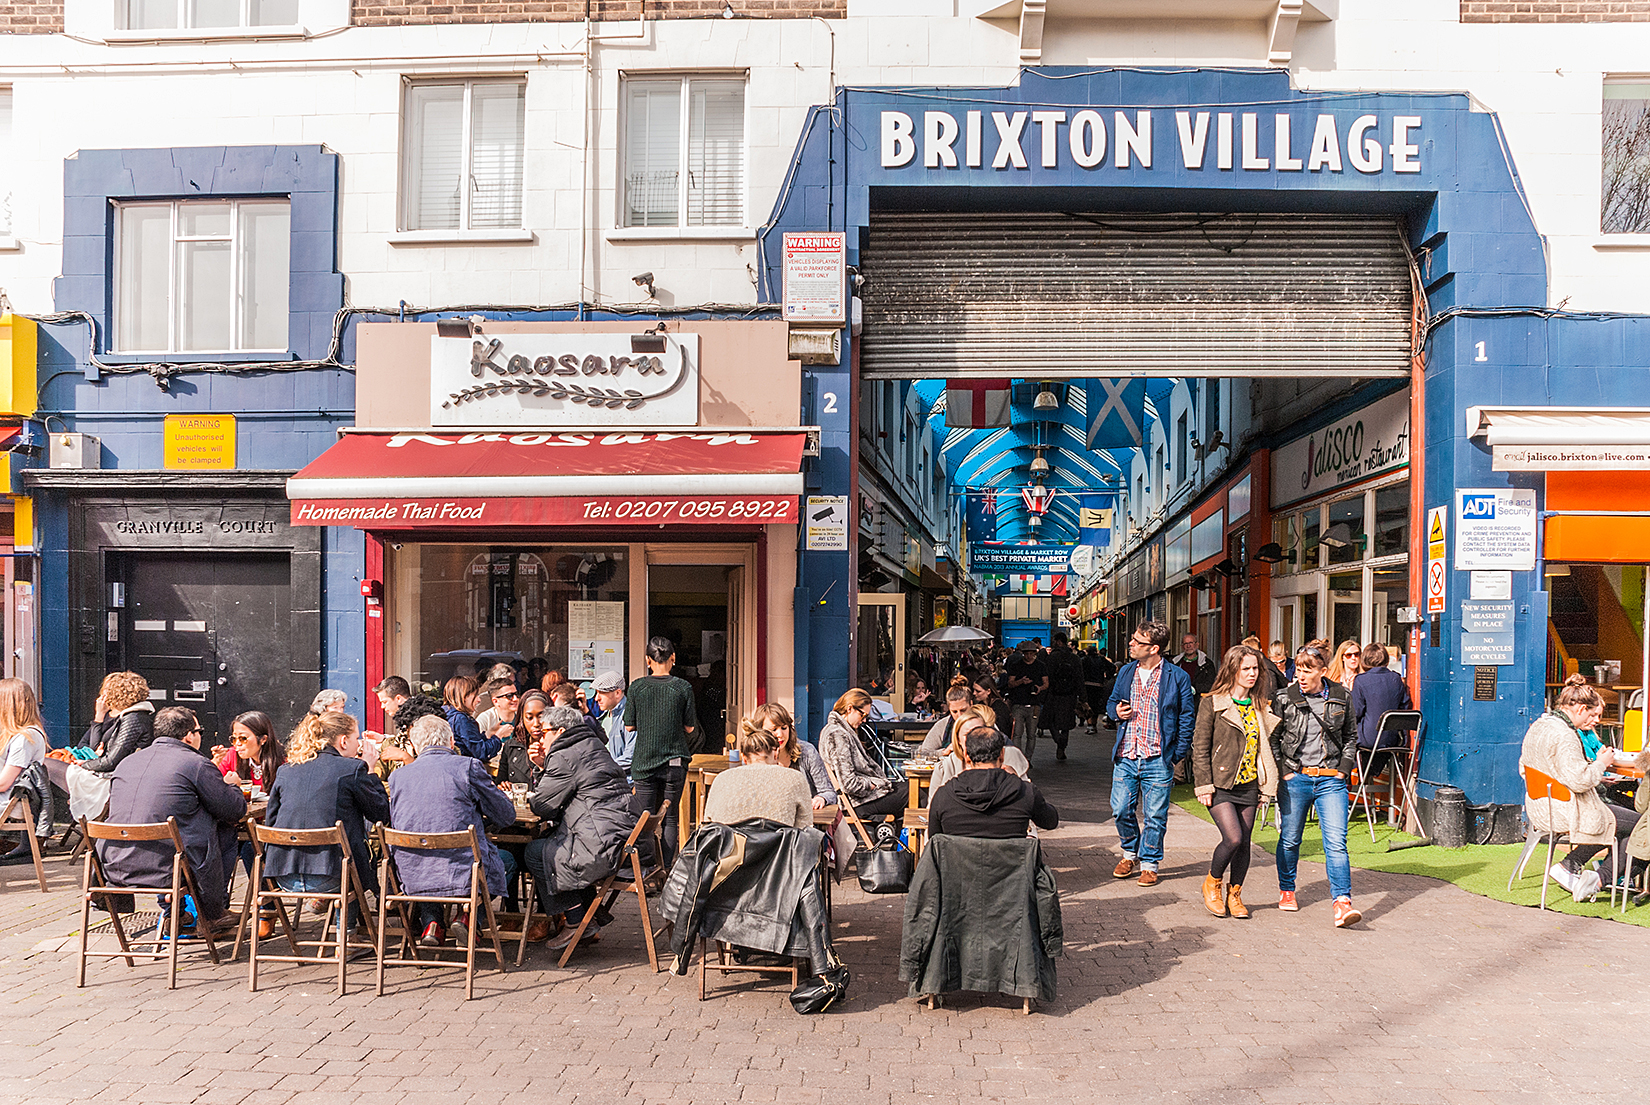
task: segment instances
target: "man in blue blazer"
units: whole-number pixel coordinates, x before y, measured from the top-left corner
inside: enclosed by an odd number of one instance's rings
[[[1155,885],[1162,857],[1174,763],[1189,755],[1196,716],[1195,696],[1191,680],[1180,667],[1163,662],[1171,631],[1163,622],[1147,621],[1137,626],[1129,641],[1130,660],[1119,672],[1107,705],[1107,715],[1120,722],[1112,756],[1114,764],[1111,803],[1123,856],[1112,872],[1117,879],[1138,874],[1140,886]],[[1137,811],[1144,797],[1144,827]]]

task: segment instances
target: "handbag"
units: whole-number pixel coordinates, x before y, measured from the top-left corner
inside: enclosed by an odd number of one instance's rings
[[[914,874],[915,861],[911,852],[901,847],[897,840],[891,840],[872,848],[861,848],[856,855],[859,886],[868,894],[906,894]]]
[[[836,1002],[845,998],[850,980],[848,969],[838,963],[823,972],[800,983],[789,995],[789,999],[796,1012],[803,1014],[812,1014],[825,1012]]]

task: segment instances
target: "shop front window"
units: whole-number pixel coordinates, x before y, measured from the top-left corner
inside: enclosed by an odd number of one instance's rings
[[[1296,521],[1297,515],[1281,515],[1274,517],[1272,524],[1272,541],[1278,545],[1285,558],[1273,566],[1274,574],[1285,575],[1297,571],[1300,558],[1300,551],[1298,547]]]
[[[1300,567],[1304,569],[1319,568],[1323,551],[1319,543],[1321,534],[1320,525],[1321,509],[1314,507],[1307,510],[1301,517],[1300,540]]]
[[[1408,480],[1374,491],[1374,538],[1371,556],[1377,557],[1406,553],[1408,548],[1410,519],[1409,485]]]
[[[1407,661],[1406,644],[1408,635],[1407,628],[1397,621],[1398,610],[1409,605],[1409,582],[1407,566],[1377,569],[1373,572],[1374,628],[1374,640],[1386,646],[1392,655],[1389,667],[1401,673],[1405,672]]]
[[[1362,643],[1362,572],[1332,574],[1328,579],[1331,605],[1331,645],[1337,646],[1344,641],[1350,640]]]
[[[1329,524],[1321,540],[1327,551],[1327,563],[1331,565],[1355,563],[1363,559],[1367,539],[1365,533],[1365,496],[1361,494],[1332,503],[1328,509]]]
[[[395,657],[411,670],[393,672],[417,681],[440,684],[454,675],[478,675],[495,661],[533,667],[536,676],[554,668],[575,679],[589,679],[602,670],[626,671],[629,582],[627,546],[514,546],[467,544],[424,544],[406,547],[396,558],[411,556],[417,573],[413,618],[397,618]]]

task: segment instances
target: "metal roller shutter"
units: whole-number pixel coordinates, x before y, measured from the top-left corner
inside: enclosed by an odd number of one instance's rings
[[[859,367],[866,378],[966,377],[1077,378],[1125,376],[1406,376],[1410,373],[1412,296],[1409,260],[1392,218],[1334,215],[1139,215],[874,213],[861,259],[864,318]]]

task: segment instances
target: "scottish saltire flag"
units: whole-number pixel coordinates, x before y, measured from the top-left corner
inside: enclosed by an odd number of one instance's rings
[[[1143,379],[1129,379],[1115,380],[1099,379],[1086,381],[1086,409],[1090,420],[1085,441],[1089,449],[1140,447],[1144,444],[1144,414],[1147,385]]]
[[[1007,427],[1010,423],[1010,379],[951,379],[946,381],[945,398],[945,414],[947,428],[968,428]]]
[[[1170,378],[1153,378],[1146,381],[1146,398],[1153,415],[1161,423],[1167,426],[1170,420],[1172,398],[1176,381]]]
[[[966,496],[966,510],[965,519],[968,539],[971,544],[995,541],[997,537],[997,494],[993,492],[968,492]]]
[[[1100,548],[1110,547],[1116,498],[1113,493],[1079,495],[1079,545]]]

